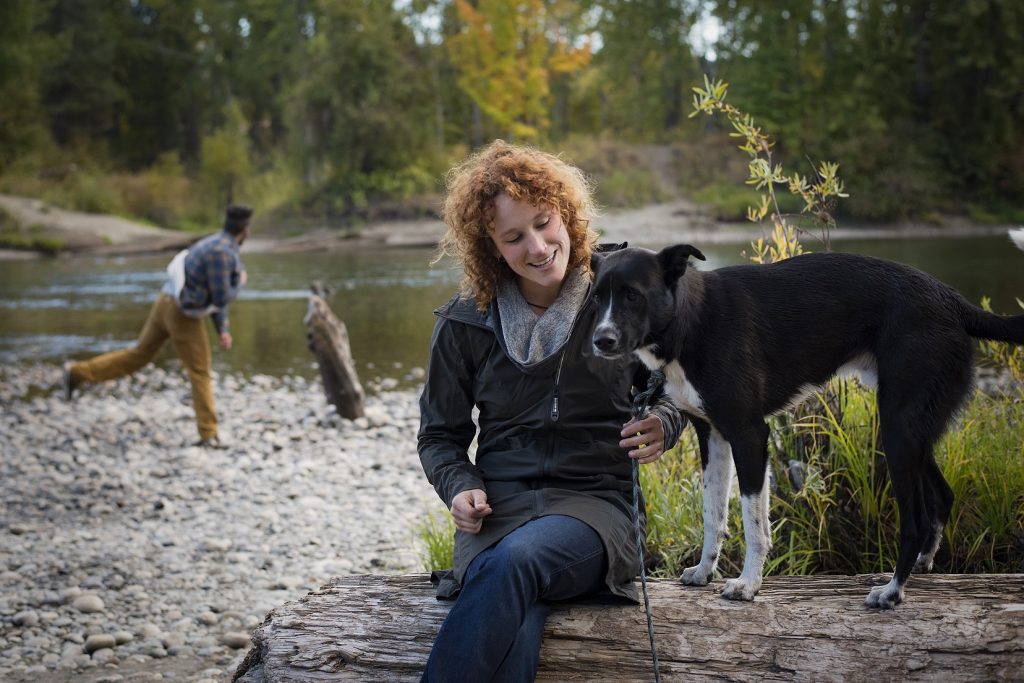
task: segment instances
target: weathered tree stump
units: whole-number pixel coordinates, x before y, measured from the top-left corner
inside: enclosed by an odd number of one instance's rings
[[[363,400],[364,392],[358,378],[352,357],[347,330],[343,322],[336,317],[326,302],[328,292],[321,282],[313,281],[305,320],[308,345],[316,358],[328,402],[335,406],[339,415],[349,419],[353,419],[364,416]]]
[[[731,602],[720,598],[721,582],[705,588],[686,587],[673,580],[649,581],[661,674],[664,681],[921,681],[1024,680],[1024,575],[937,575],[912,576],[908,585],[906,602],[893,611],[870,610],[862,604],[869,587],[889,580],[881,575],[793,577],[768,577],[754,603]],[[254,645],[233,678],[244,683],[276,683],[322,681],[417,681],[449,603],[436,600],[427,575],[377,576],[344,576],[296,601],[274,609],[254,634]],[[547,622],[537,681],[653,681],[653,674],[643,606],[574,601],[557,607]]]

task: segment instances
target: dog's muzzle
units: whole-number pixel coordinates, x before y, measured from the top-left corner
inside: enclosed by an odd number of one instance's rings
[[[619,332],[614,326],[602,324],[595,328],[592,339],[593,348],[596,355],[607,358],[612,358],[621,354],[621,338]]]

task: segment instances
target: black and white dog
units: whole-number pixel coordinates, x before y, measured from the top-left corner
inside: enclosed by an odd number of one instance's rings
[[[591,338],[595,354],[609,359],[633,352],[650,368],[662,368],[666,376],[665,391],[696,428],[704,473],[704,542],[700,563],[683,571],[681,582],[702,587],[712,579],[726,532],[728,502],[734,463],[740,491],[746,552],[742,575],[726,582],[722,597],[751,601],[761,587],[763,566],[771,546],[767,466],[769,429],[765,417],[795,405],[835,375],[858,374],[864,383],[877,388],[881,438],[900,517],[899,555],[890,583],[871,589],[866,605],[889,609],[901,602],[910,570],[930,571],[954,498],[933,457],[933,447],[968,394],[973,380],[973,337],[1024,344],[1024,315],[1001,318],[970,304],[957,291],[913,267],[885,260],[844,253],[806,254],[768,265],[743,265],[702,272],[689,267],[689,256],[705,260],[700,251],[689,245],[675,245],[658,252],[632,248],[595,256],[593,297],[599,309]],[[1024,229],[1010,234],[1024,250]]]

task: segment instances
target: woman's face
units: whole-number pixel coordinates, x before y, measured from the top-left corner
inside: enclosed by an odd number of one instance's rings
[[[534,206],[523,201],[513,199],[503,192],[495,198],[495,213],[491,235],[497,251],[517,276],[519,288],[529,303],[549,306],[557,297],[566,274],[569,260],[570,238],[559,213],[551,208]]]

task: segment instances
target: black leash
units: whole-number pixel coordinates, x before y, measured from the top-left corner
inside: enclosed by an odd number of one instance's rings
[[[637,549],[640,566],[640,573],[650,646],[656,683],[660,683],[660,672],[654,636],[653,621],[647,587],[645,565],[644,541],[640,524],[639,509],[639,502],[641,495],[641,490],[639,480],[639,464],[636,459],[632,459],[632,474],[633,496],[632,506]],[[645,390],[636,394],[633,399],[632,412],[633,417],[638,420],[647,412],[654,395],[665,381],[665,375],[661,369],[652,370]]]

